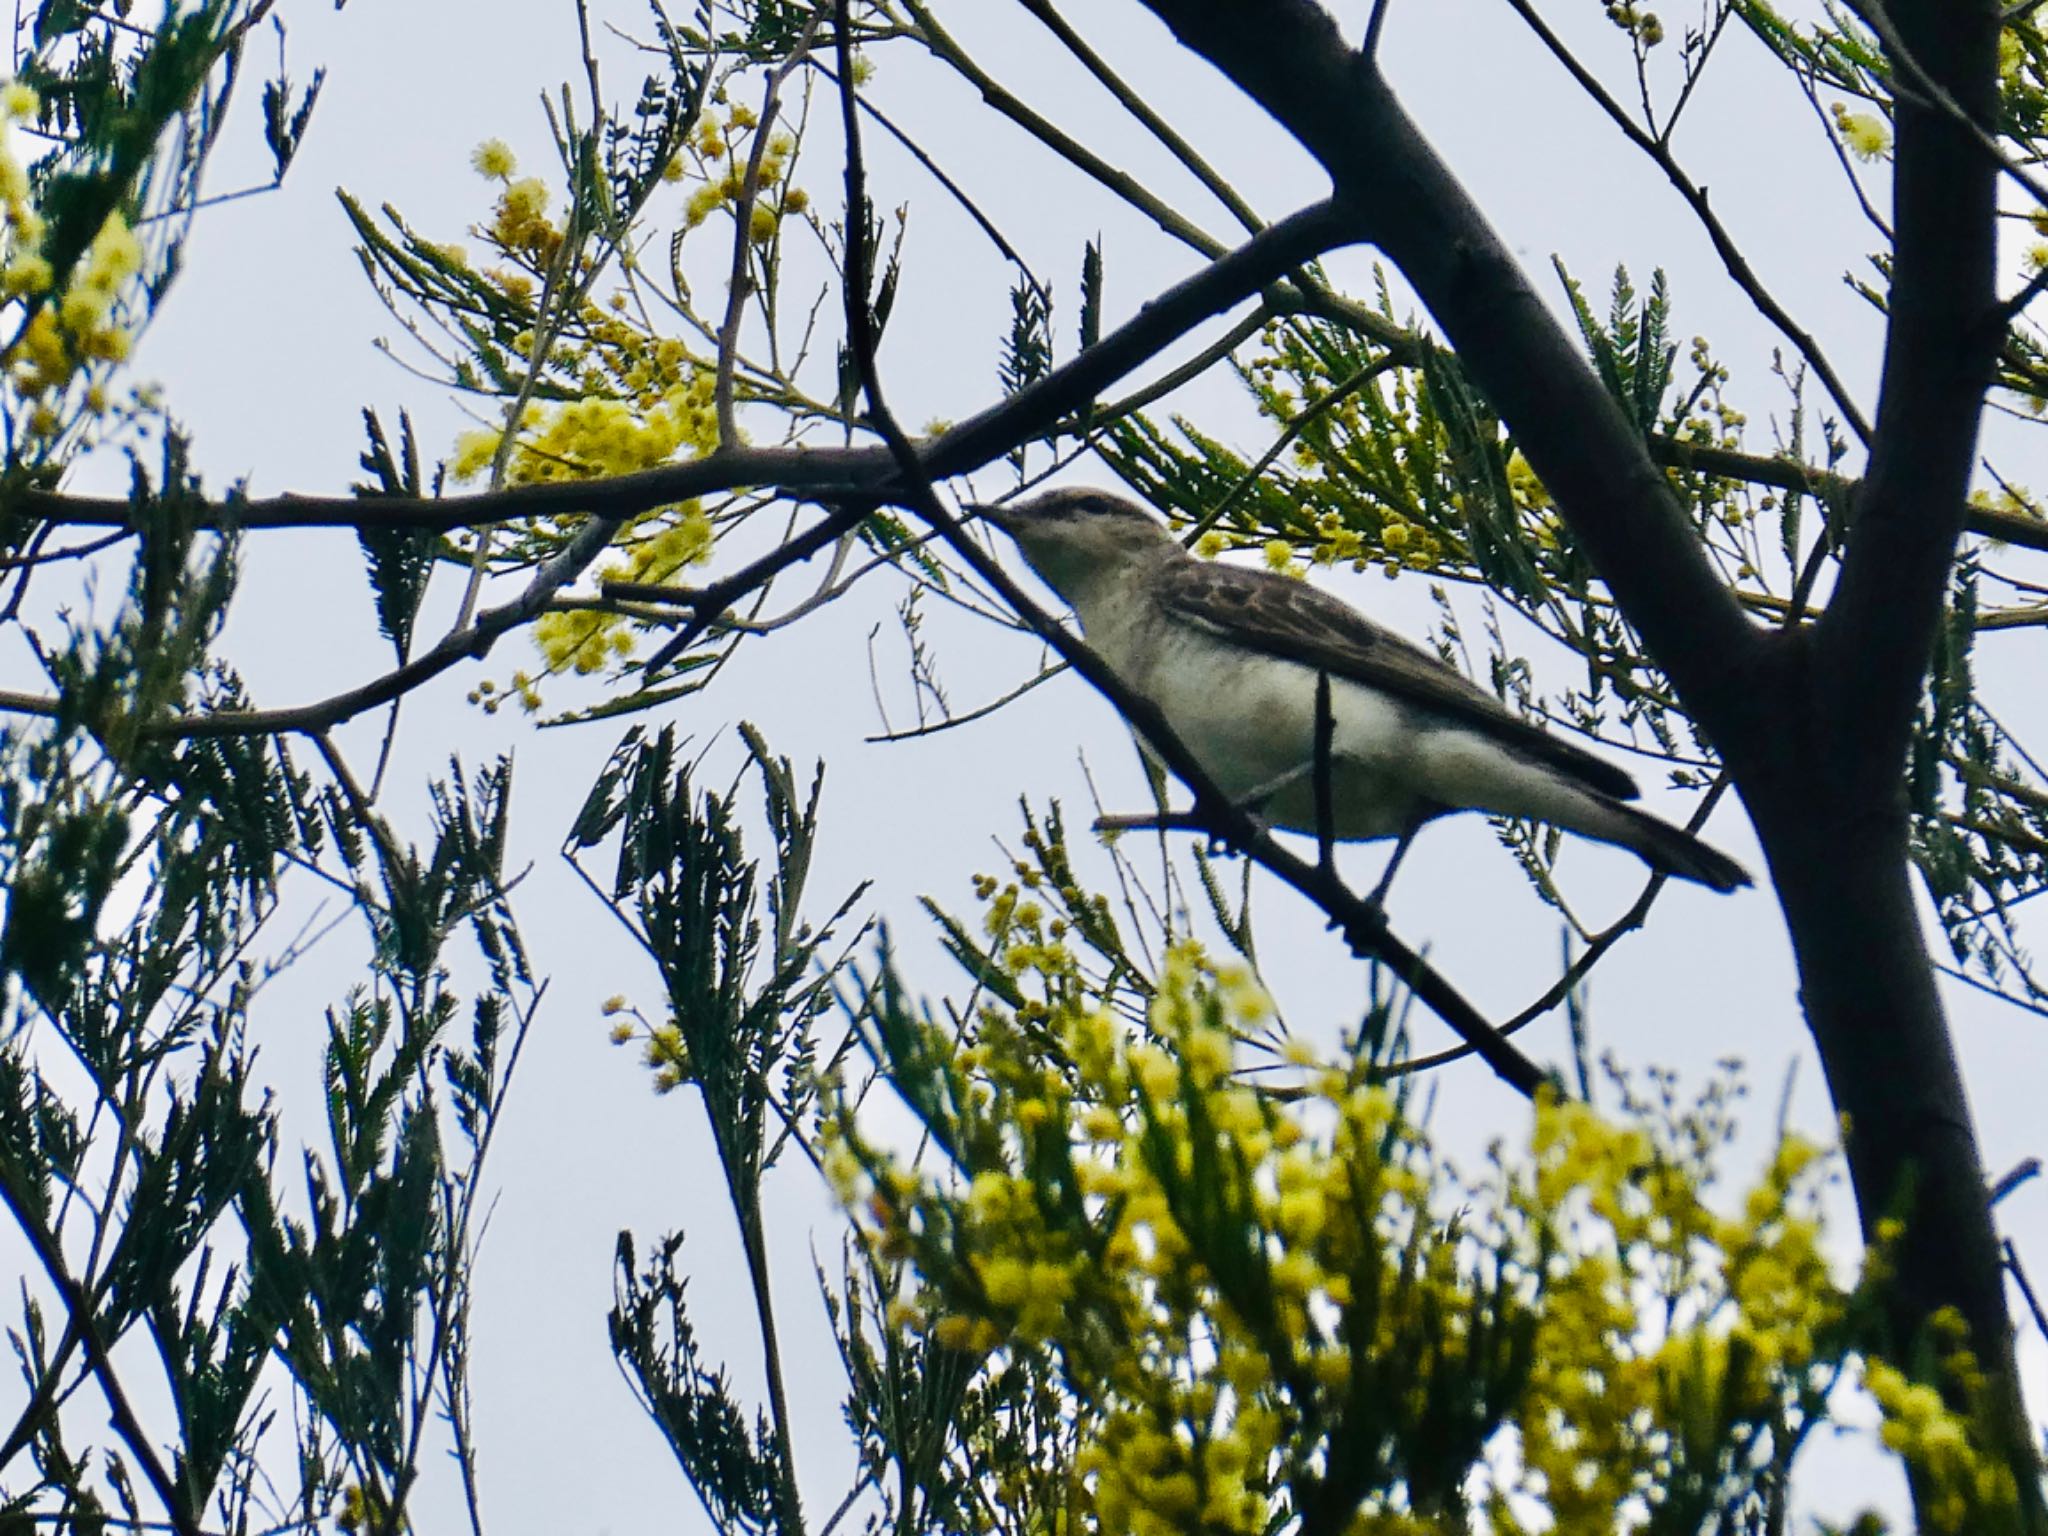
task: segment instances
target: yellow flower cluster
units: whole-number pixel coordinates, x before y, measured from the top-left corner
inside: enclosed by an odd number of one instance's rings
[[[687,144],[695,161],[699,184],[685,202],[685,226],[695,229],[721,208],[736,208],[744,193],[759,119],[752,109],[736,103],[729,108],[722,122],[707,114]],[[794,186],[780,191],[797,144],[789,133],[774,132],[762,152],[748,232],[753,241],[764,244],[776,238],[783,216],[802,214],[808,207],[808,194]]]
[[[514,180],[518,167],[516,155],[502,139],[493,138],[480,143],[471,154],[471,166],[481,177],[503,184],[490,224],[480,232],[503,252],[545,265],[559,248],[561,232],[548,217],[550,194],[545,182],[535,177]],[[459,263],[460,252],[451,248],[446,254]]]
[[[1510,454],[1505,471],[1510,492],[1518,506],[1530,511],[1539,512],[1550,510],[1553,503],[1546,490],[1521,451],[1515,448]]]
[[[684,454],[706,454],[716,446],[717,431],[712,399],[713,381],[707,373],[669,388],[644,407],[639,401],[594,396],[563,404],[530,406],[506,470],[505,484],[516,485],[592,479],[633,473],[666,463]],[[501,434],[486,428],[459,436],[449,470],[459,482],[474,479],[492,466],[500,448]]]
[[[1644,48],[1656,47],[1664,40],[1665,34],[1661,20],[1655,13],[1642,11],[1625,0],[1610,0],[1605,9],[1608,20],[1639,41]]]
[[[48,291],[54,278],[48,262],[40,254],[45,222],[33,202],[28,172],[13,152],[14,134],[9,127],[36,118],[41,106],[35,90],[18,79],[0,87],[0,219],[5,225],[7,260],[0,281],[8,298],[39,296]]]
[[[505,482],[512,485],[608,477],[650,469],[681,456],[708,453],[717,443],[712,377],[701,372],[653,397],[652,404],[597,396],[559,405],[531,406],[507,464]],[[693,501],[653,510],[636,518],[619,536],[624,559],[608,562],[601,573],[609,580],[659,581],[710,558],[715,540],[711,519],[701,504]],[[617,615],[588,611],[546,613],[536,622],[535,639],[551,671],[595,672],[633,650],[633,635]],[[499,433],[481,428],[459,437],[450,468],[457,481],[477,478],[495,462],[502,441]],[[528,709],[537,707],[539,697],[530,684],[517,693]],[[680,343],[672,363],[682,361]]]
[[[961,1349],[1052,1347],[1094,1400],[1095,1416],[1078,1461],[1091,1528],[1108,1533],[1261,1532],[1280,1506],[1275,1461],[1307,1466],[1306,1405],[1319,1416],[1347,1399],[1354,1352],[1333,1320],[1354,1306],[1364,1276],[1384,1333],[1395,1338],[1418,1319],[1398,1294],[1404,1282],[1368,1264],[1428,1182],[1388,1092],[1321,1070],[1314,1091],[1336,1128],[1319,1143],[1233,1076],[1236,1038],[1270,1022],[1270,1001],[1246,969],[1212,964],[1196,945],[1170,949],[1140,1033],[1077,997],[1044,1022],[1060,1031],[1054,1051],[1034,1054],[1030,1035],[985,1014],[979,1039],[953,1054],[936,1032],[922,1046],[948,1075],[946,1094],[972,1121],[952,1144],[984,1148],[962,1187],[950,1191],[895,1164],[842,1119],[829,1163],[843,1199],[864,1210],[879,1253],[914,1255],[926,1286],[897,1320]],[[1005,934],[1025,929],[1037,973],[1071,976],[1076,962],[1054,959],[1034,901],[987,881],[991,922]],[[1234,1229],[1233,1265],[1219,1261],[1220,1222]]]
[[[601,573],[606,580],[663,581],[686,567],[708,561],[715,545],[712,522],[700,503],[693,501],[657,510],[636,519],[620,539],[627,559],[607,562]],[[601,669],[610,658],[631,655],[635,639],[618,615],[589,611],[545,613],[535,625],[535,640],[552,671],[571,670],[586,676]]]
[[[1941,1534],[2018,1529],[2019,1496],[2013,1469],[2001,1460],[1984,1454],[1973,1441],[1969,1419],[1951,1409],[1935,1386],[1913,1380],[1881,1360],[1863,1362],[1863,1383],[1883,1413],[1882,1442],[1915,1470],[1928,1496],[1926,1511],[1931,1529]],[[1942,1367],[1968,1401],[1983,1399],[1984,1376],[1976,1359],[1961,1343],[1968,1329],[1959,1315],[1951,1311],[1936,1316],[1935,1325],[1948,1349]]]
[[[537,284],[546,281],[565,234],[551,216],[549,188],[536,177],[520,178],[517,157],[503,140],[489,139],[475,147],[470,162],[479,175],[500,185],[491,219],[474,230],[503,262],[480,273],[511,302],[511,313],[533,315],[531,327],[499,340],[523,364],[539,353],[543,375],[581,391],[580,399],[529,403],[508,450],[502,431],[483,427],[459,435],[448,468],[458,482],[476,480],[504,465],[500,483],[511,486],[615,477],[710,453],[719,445],[714,373],[678,338],[653,335],[633,306],[629,288],[580,302],[565,315],[542,317],[533,310]],[[715,531],[710,511],[695,501],[656,509],[633,520],[618,536],[619,554],[598,573],[606,579],[658,582],[711,557]],[[547,673],[594,673],[632,652],[632,621],[615,614],[579,610],[544,614],[534,626]],[[471,698],[489,712],[511,697],[531,712],[541,706],[537,681],[521,672],[506,693],[481,685]],[[544,345],[535,332],[544,321],[553,328]],[[446,259],[466,265],[459,253],[443,248]]]
[[[656,1093],[666,1095],[691,1081],[695,1071],[689,1050],[679,1027],[672,1020],[658,1025],[636,1024],[622,1019],[610,1027],[608,1034],[613,1044],[624,1045],[638,1039],[642,1046],[642,1061],[652,1075]],[[609,1000],[604,1011],[609,1015],[624,1011],[624,999]],[[621,1006],[612,1007],[614,1000]]]
[[[708,453],[718,441],[710,375],[698,373],[688,383],[671,386],[648,407],[634,401],[595,397],[560,405],[531,406],[506,468],[505,482],[513,485],[616,476],[649,469],[682,455]],[[625,560],[608,562],[602,573],[608,579],[658,581],[710,558],[715,540],[711,521],[701,504],[694,501],[653,510],[636,518],[619,537]],[[536,641],[552,671],[598,672],[611,658],[631,653],[634,638],[618,615],[577,610],[544,614],[535,626]],[[502,442],[499,433],[478,429],[459,438],[450,471],[459,481],[477,477],[494,462]]]
[[[1457,508],[1437,469],[1442,450],[1442,425],[1425,417],[1415,389],[1403,370],[1388,369],[1382,378],[1360,384],[1361,361],[1354,356],[1331,356],[1323,346],[1274,325],[1262,333],[1266,350],[1242,369],[1262,414],[1295,435],[1291,452],[1298,503],[1307,509],[1322,504],[1311,529],[1284,528],[1264,544],[1269,566],[1299,574],[1298,555],[1321,567],[1346,564],[1359,573],[1376,564],[1390,578],[1404,570],[1431,571],[1458,557],[1436,513]],[[1373,487],[1367,497],[1358,495],[1360,485]]]
[[[62,294],[52,294],[57,275],[42,251],[45,223],[34,203],[27,171],[13,153],[6,125],[34,118],[41,109],[35,91],[20,80],[0,86],[0,224],[4,224],[5,256],[0,262],[0,299],[28,305],[27,323],[2,360],[10,388],[28,407],[27,426],[31,436],[52,439],[65,423],[59,397],[84,370],[126,360],[133,338],[114,311],[124,286],[143,269],[144,249],[119,211],[112,212],[71,274]],[[85,409],[97,413],[106,408],[104,384],[95,382],[84,393]]]
[[[915,1169],[869,1138],[843,1102],[826,1130],[825,1170],[882,1266],[909,1264],[888,1322],[951,1348],[1012,1360],[1049,1357],[1073,1392],[1075,1527],[1108,1533],[1261,1532],[1326,1491],[1334,1445],[1346,1445],[1350,1531],[1400,1533],[1461,1527],[1480,1515],[1494,1532],[1611,1536],[1620,1511],[1654,1509],[1679,1487],[1733,1490],[1811,1428],[1852,1354],[1850,1299],[1822,1255],[1819,1201],[1832,1159],[1792,1136],[1730,1213],[1704,1199],[1732,1127],[1732,1078],[1681,1108],[1667,1078],[1645,1097],[1624,1083],[1620,1117],[1546,1094],[1521,1154],[1496,1151],[1492,1176],[1476,1185],[1453,1179],[1388,1088],[1294,1040],[1277,1053],[1303,1077],[1285,1104],[1249,1085],[1238,1069],[1239,1044],[1271,1020],[1257,980],[1184,941],[1169,950],[1140,1021],[1118,1015],[1078,982],[1081,968],[1021,878],[978,880],[999,970],[1044,992],[1035,1009],[984,1007],[963,1037],[933,1022],[900,1021],[881,1037],[890,1076],[952,1167]],[[1864,1374],[1886,1415],[1885,1443],[1942,1488],[1959,1520],[2013,1495],[1936,1393],[1872,1364]]]

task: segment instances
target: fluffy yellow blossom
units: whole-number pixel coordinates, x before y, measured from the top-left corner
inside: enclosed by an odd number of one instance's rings
[[[141,243],[128,226],[122,214],[117,210],[110,213],[88,249],[83,266],[83,280],[87,285],[108,291],[140,272],[144,257]]]
[[[1891,132],[1885,121],[1875,113],[1851,111],[1837,102],[1832,109],[1835,124],[1845,146],[1853,156],[1865,161],[1875,161],[1883,158],[1891,147]]]
[[[47,292],[55,279],[50,263],[40,255],[24,254],[15,257],[9,262],[0,278],[0,285],[10,297],[32,296]]]
[[[458,483],[470,481],[490,466],[494,459],[501,441],[501,434],[485,429],[477,429],[461,433],[456,440],[454,455],[449,463],[449,472]]]
[[[502,139],[492,138],[481,142],[472,153],[471,165],[478,174],[490,180],[509,181],[517,172],[517,160],[509,146]]]
[[[522,221],[537,219],[546,212],[550,198],[548,188],[540,179],[530,177],[511,183],[501,197],[501,205],[508,217]]]
[[[697,188],[685,203],[684,217],[687,226],[695,227],[701,224],[726,201],[726,195],[720,187],[708,183]]]

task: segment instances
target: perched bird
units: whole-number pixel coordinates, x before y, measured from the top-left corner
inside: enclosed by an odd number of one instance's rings
[[[1395,635],[1317,587],[1265,570],[1198,559],[1148,510],[1120,496],[1093,489],[1058,489],[1017,504],[974,509],[1013,538],[1037,573],[1073,607],[1090,646],[1129,688],[1153,704],[1225,795],[1272,826],[1318,835],[1318,674],[1328,676],[1328,832],[1334,839],[1401,839],[1375,898],[1382,896],[1414,832],[1435,816],[1465,809],[1536,820],[1632,850],[1655,869],[1725,892],[1752,883],[1744,868],[1688,831],[1624,803],[1640,793],[1631,777],[1607,761],[1521,717],[1439,658]]]

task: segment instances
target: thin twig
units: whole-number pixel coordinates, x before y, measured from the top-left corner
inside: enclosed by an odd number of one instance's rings
[[[987,73],[938,23],[921,0],[906,0],[906,7],[919,24],[920,40],[938,58],[950,66],[980,93],[984,103],[1019,126],[1064,159],[1152,220],[1161,230],[1207,257],[1219,257],[1228,247],[1189,220],[1128,173],[1117,168],[1030,107]]]
[[[750,265],[753,250],[752,213],[758,194],[762,167],[772,126],[779,112],[781,89],[788,76],[800,67],[825,17],[821,10],[814,12],[789,54],[769,74],[764,87],[763,107],[755,127],[748,163],[734,207],[735,228],[725,315],[718,333],[717,369],[714,396],[719,443],[738,443],[735,395],[738,337],[746,300],[752,292]]]
[[[2006,1268],[2014,1279],[2029,1309],[2033,1322],[2044,1339],[2048,1341],[2048,1315],[2030,1283],[2015,1246],[2009,1238],[2002,1243]]]
[[[993,714],[1039,686],[1067,671],[1067,663],[1061,662],[1042,669],[1022,684],[987,703],[963,714],[952,715],[938,722],[898,732],[885,732],[864,738],[869,745],[895,743],[934,735],[976,722]]]
[[[923,146],[864,96],[858,100],[861,110],[881,127],[937,182],[979,228],[1000,254],[1015,267],[1042,303],[1050,310],[1052,296],[1046,285],[1038,278],[1022,255],[964,188],[942,168]],[[838,77],[834,71],[811,55],[808,63],[838,89]]]
[[[94,1375],[109,1406],[114,1425],[161,1502],[173,1529],[181,1536],[203,1536],[197,1517],[172,1479],[127,1396],[98,1327],[94,1302],[70,1271],[54,1237],[37,1218],[10,1175],[0,1169],[0,1201],[4,1201],[62,1299]]]
[[[1021,6],[1043,24],[1119,103],[1133,117],[1181,162],[1250,234],[1265,227],[1263,220],[1223,177],[1152,107],[1143,94],[1130,86],[1091,48],[1047,0],[1020,0]]]
[[[1607,951],[1624,936],[1640,928],[1670,878],[1664,871],[1653,871],[1629,909],[1616,921],[1591,938],[1586,948],[1544,992],[1499,1027],[1501,1035],[1512,1035],[1544,1015],[1571,996]],[[1472,1046],[1463,1045],[1437,1053],[1396,1062],[1383,1069],[1385,1076],[1413,1075],[1439,1067],[1473,1054]],[[1725,773],[1713,782],[1686,826],[1695,833],[1703,827],[1729,783]]]
[[[1235,502],[1248,491],[1311,424],[1397,362],[1390,354],[1360,367],[1287,423],[1277,438],[1261,456],[1188,531],[1183,542],[1191,547],[1207,532],[1217,525]]]
[[[1756,308],[1786,337],[1819,377],[1849,426],[1864,443],[1870,443],[1872,431],[1855,399],[1821,350],[1817,339],[1799,325],[1766,288],[1708,202],[1707,191],[1692,181],[1665,145],[1635,122],[1538,14],[1532,0],[1506,0],[1508,4],[1624,136],[1659,167],[1698,220],[1731,277]]]
[[[1359,50],[1362,58],[1369,61],[1375,61],[1385,19],[1390,7],[1390,0],[1374,0],[1366,31]]]

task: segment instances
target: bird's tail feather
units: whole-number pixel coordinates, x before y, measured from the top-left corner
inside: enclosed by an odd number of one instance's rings
[[[1620,821],[1622,834],[1611,839],[1633,849],[1657,870],[1725,892],[1752,885],[1752,877],[1742,865],[1682,827],[1668,823],[1632,806],[1609,801],[1604,809]]]

